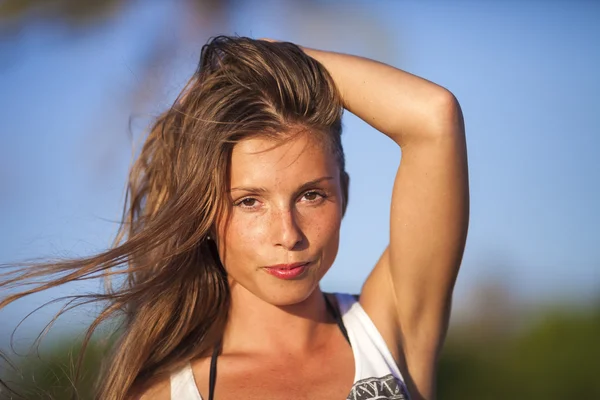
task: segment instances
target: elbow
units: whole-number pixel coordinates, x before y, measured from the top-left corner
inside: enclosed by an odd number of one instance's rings
[[[424,145],[429,146],[432,144],[449,143],[457,139],[464,142],[464,123],[461,108],[458,101],[454,95],[448,90],[438,86],[427,94],[419,103],[418,107],[414,109],[413,119],[401,130],[396,140],[401,148]]]
[[[426,125],[430,136],[437,139],[460,136],[464,136],[464,121],[462,111],[459,103],[454,94],[444,88],[440,87],[438,91],[432,95],[428,109],[427,118],[428,121]]]
[[[456,139],[463,140],[464,132],[464,125],[461,107],[456,97],[448,90],[440,86],[435,85],[422,93],[410,102],[404,104],[405,109],[399,110],[399,114],[404,117],[396,120],[397,124],[384,132],[394,132],[394,134],[386,133],[402,148],[424,145],[428,146],[433,143],[446,142],[450,139]]]

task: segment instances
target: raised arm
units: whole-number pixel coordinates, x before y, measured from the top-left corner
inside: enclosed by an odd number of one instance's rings
[[[391,207],[391,232],[389,245],[363,286],[360,302],[384,337],[403,373],[413,399],[435,399],[435,378],[437,361],[447,330],[453,288],[462,257],[468,229],[469,199],[467,157],[463,119],[459,104],[449,91],[428,81],[387,65],[359,57],[309,49],[304,49],[306,53],[321,62],[329,71],[341,92],[347,109],[389,137],[401,147],[401,162],[395,179]]]

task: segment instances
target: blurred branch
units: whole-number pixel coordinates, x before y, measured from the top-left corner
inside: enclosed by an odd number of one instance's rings
[[[63,24],[71,28],[85,28],[113,17],[136,0],[0,0],[0,38],[8,36],[25,28],[31,21],[56,22]],[[193,10],[212,13],[232,5],[232,0],[188,0],[187,3],[194,5]]]
[[[83,25],[96,20],[106,18],[117,13],[122,6],[130,0],[93,0],[89,1],[73,0],[4,0],[0,5],[0,22],[9,22],[21,26],[25,25],[30,17],[35,17],[48,20],[53,19],[58,19],[72,25]]]

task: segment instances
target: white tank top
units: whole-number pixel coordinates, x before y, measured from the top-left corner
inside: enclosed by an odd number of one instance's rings
[[[352,348],[355,362],[355,370],[354,383],[346,400],[408,400],[409,396],[401,374],[383,338],[369,317],[353,295],[335,293],[344,325],[347,331]],[[171,376],[171,400],[203,400],[196,386],[190,363]]]

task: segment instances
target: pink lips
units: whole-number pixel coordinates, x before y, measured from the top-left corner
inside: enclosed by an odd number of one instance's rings
[[[292,279],[297,277],[304,273],[307,270],[310,263],[308,262],[300,262],[302,263],[286,264],[281,264],[265,267],[264,266],[264,270],[268,273],[280,279]]]

